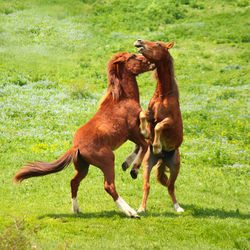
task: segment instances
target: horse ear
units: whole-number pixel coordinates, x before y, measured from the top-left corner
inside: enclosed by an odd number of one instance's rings
[[[167,49],[169,49],[173,47],[174,45],[174,41],[171,42],[167,44]]]
[[[121,62],[120,58],[118,58],[111,63],[116,64],[120,62]]]

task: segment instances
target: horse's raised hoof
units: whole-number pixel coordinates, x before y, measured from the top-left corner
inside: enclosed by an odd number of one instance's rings
[[[129,166],[127,162],[126,161],[122,163],[122,168],[124,172],[125,170],[126,172],[127,168],[129,168]]]
[[[134,169],[133,168],[130,172],[131,177],[134,179],[136,179],[138,174],[138,173],[139,172]]]
[[[162,146],[159,144],[160,145],[156,144],[154,145],[153,146],[153,154],[157,155],[161,153],[162,151]]]

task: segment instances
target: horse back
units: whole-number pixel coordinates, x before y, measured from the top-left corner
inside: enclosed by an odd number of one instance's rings
[[[121,146],[129,137],[131,132],[135,127],[139,125],[139,112],[141,111],[140,106],[138,103],[128,100],[126,101],[122,101],[107,107],[101,106],[95,115],[85,124],[77,130],[73,138],[73,144],[76,148],[80,146],[85,148],[90,148],[94,146],[97,150],[97,148],[108,147],[114,150]]]

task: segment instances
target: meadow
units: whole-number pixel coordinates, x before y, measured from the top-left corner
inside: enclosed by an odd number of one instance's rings
[[[250,227],[249,162],[249,101],[250,19],[249,2],[245,0],[202,1],[198,0],[130,0],[126,1],[110,0],[52,0],[0,0],[0,194],[0,249],[250,249]],[[137,52],[132,43],[138,39],[169,42],[176,41],[170,52],[174,59],[176,80],[179,86],[181,108],[184,126],[184,141],[181,147],[181,170],[176,183],[176,197],[185,211],[182,215],[173,211],[171,200],[166,190],[156,182],[153,171],[151,176],[151,189],[146,213],[142,214],[140,220],[129,219],[117,209],[111,198],[103,189],[103,174],[96,167],[91,167],[88,176],[82,181],[78,194],[78,200],[82,213],[76,215],[71,213],[70,182],[75,172],[72,165],[62,172],[44,177],[28,179],[19,185],[13,184],[12,179],[15,173],[25,162],[34,160],[53,161],[70,148],[74,132],[92,117],[98,108],[99,101],[106,91],[107,84],[106,65],[111,56],[120,51]],[[128,171],[123,173],[121,166],[124,159],[132,150],[134,144],[127,142],[116,151],[116,184],[118,192],[135,210],[139,207],[142,196],[142,167],[137,180],[132,180]],[[155,80],[149,71],[137,77],[142,108],[146,109],[155,88]]]

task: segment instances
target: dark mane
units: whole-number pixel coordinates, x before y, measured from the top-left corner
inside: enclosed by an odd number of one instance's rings
[[[107,66],[107,70],[108,84],[107,86],[108,88],[106,93],[102,98],[100,102],[100,106],[111,102],[118,102],[124,95],[124,91],[121,84],[120,83],[122,79],[122,73],[123,67],[122,63],[126,60],[124,55],[128,52],[120,52],[116,54],[115,54],[112,59],[108,62]]]
[[[116,54],[115,54],[112,59],[108,62],[107,68],[108,84],[108,92],[110,92],[112,94],[113,100],[117,102],[118,101],[124,96],[124,91],[122,86],[121,83],[123,71],[123,66],[124,68],[123,62],[127,61],[126,60],[125,54],[126,56],[127,52],[120,52]]]

